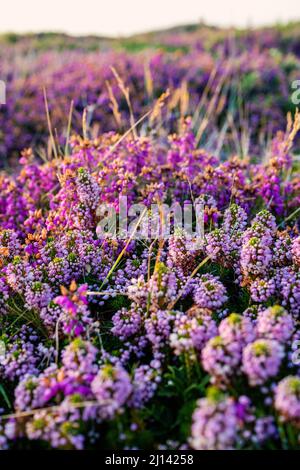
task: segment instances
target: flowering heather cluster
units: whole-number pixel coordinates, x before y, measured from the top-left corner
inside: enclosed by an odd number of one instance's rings
[[[72,151],[70,155],[43,163],[29,150],[22,152],[19,169],[13,174],[3,173],[0,182],[1,231],[0,235],[1,339],[5,350],[0,359],[1,389],[1,447],[14,448],[32,441],[51,448],[129,447],[168,446],[170,439],[195,449],[252,448],[268,446],[271,441],[279,448],[299,446],[299,370],[296,344],[300,337],[299,322],[300,301],[299,238],[295,208],[299,200],[299,175],[288,153],[282,164],[282,133],[274,138],[270,159],[259,164],[230,157],[224,162],[204,150],[198,150],[188,119],[180,133],[157,151],[155,138],[127,136],[108,153],[119,137],[115,133],[104,134],[93,142],[75,136],[71,142]],[[200,248],[191,249],[184,231],[177,230],[164,242],[98,238],[99,204],[106,203],[118,209],[118,194],[126,195],[128,190],[129,199],[149,205],[154,202],[187,201],[191,193],[203,203],[205,236]],[[187,411],[183,424],[175,428],[172,437],[166,422],[165,441],[157,437],[154,427],[150,437],[146,431],[166,408],[174,420],[186,402],[195,404]],[[276,171],[282,205],[274,206],[274,196],[269,187],[271,171]],[[285,139],[291,138],[288,129]]]
[[[289,118],[286,130],[275,133],[264,155],[233,151],[224,136],[213,131],[220,115],[204,133],[212,136],[211,145],[202,146],[194,123],[203,116],[184,117],[193,107],[206,85],[214,64],[211,56],[194,44],[186,55],[179,54],[175,65],[168,54],[151,53],[147,81],[148,99],[141,85],[145,72],[144,56],[108,52],[100,56],[76,51],[68,56],[52,52],[37,55],[33,75],[25,77],[27,88],[12,75],[9,87],[22,87],[23,93],[17,104],[9,101],[4,121],[5,137],[0,153],[12,155],[27,142],[33,147],[22,151],[15,168],[0,173],[0,449],[149,449],[300,449],[300,172],[299,161],[292,152],[292,143],[300,126],[300,117]],[[103,209],[121,212],[120,196],[126,196],[129,210],[131,204],[142,204],[150,219],[155,217],[153,206],[202,203],[204,237],[197,243],[170,215],[170,238],[103,237]],[[296,55],[282,60],[250,38],[243,40],[234,59],[213,40],[212,50],[219,59],[216,81],[231,73],[242,72],[249,81],[254,72],[261,87],[251,102],[253,135],[261,125],[261,112],[269,112],[260,96],[269,82],[282,91],[286,73],[299,63]],[[73,89],[78,90],[75,117],[87,105],[98,104],[84,113],[83,136],[73,134],[64,150],[52,140],[49,153],[35,150],[45,137],[41,116],[42,102],[38,90],[41,80],[49,85],[49,103],[59,94],[62,106],[51,107],[54,128],[63,129],[60,124],[67,114],[64,107]],[[158,97],[169,85],[170,93],[159,99],[143,121],[125,134],[120,133],[133,110],[141,116],[149,107],[149,96]],[[122,76],[133,91],[132,111],[125,102]],[[182,84],[188,77],[194,83],[189,94]],[[109,70],[114,58],[120,65],[119,73]],[[104,107],[110,100],[114,113],[109,117]],[[187,45],[187,37],[173,37],[174,41]],[[79,89],[89,87],[84,104]],[[280,123],[275,105],[270,119]],[[224,150],[213,145],[224,138]],[[118,132],[113,130],[113,119],[119,120]],[[102,125],[94,135],[93,124]],[[61,58],[54,66],[53,56]],[[182,112],[178,120],[178,105]]]
[[[192,435],[190,441],[191,447],[196,450],[224,450],[234,449],[236,445],[241,444],[244,440],[249,439],[255,435],[255,431],[246,430],[248,425],[253,427],[254,418],[250,410],[250,400],[245,396],[240,396],[238,400],[234,400],[233,398],[225,397],[216,389],[211,388],[208,392],[208,397],[199,400],[193,416],[193,422],[191,431]]]

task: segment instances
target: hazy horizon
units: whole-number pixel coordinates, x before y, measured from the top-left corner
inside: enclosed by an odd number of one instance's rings
[[[1,11],[0,33],[10,32],[19,33],[57,32],[75,35],[93,35],[115,37],[131,35],[188,24],[198,23],[203,20],[208,25],[224,27],[257,27],[300,20],[300,0],[286,0],[285,2],[268,0],[252,0],[251,4],[243,4],[238,0],[212,0],[208,3],[197,0],[187,0],[183,3],[170,0],[153,0],[147,4],[137,0],[85,0],[83,9],[81,2],[72,0],[54,0],[50,3],[42,3],[37,0],[29,0],[21,3],[16,0],[10,0]]]
[[[67,30],[58,29],[28,30],[21,31],[13,30],[6,30],[4,31],[0,29],[0,35],[11,34],[23,35],[32,34],[45,34],[49,33],[58,34],[64,34],[75,37],[93,36],[106,38],[110,39],[129,38],[136,35],[140,35],[162,31],[191,25],[202,24],[208,27],[212,27],[228,29],[232,28],[241,29],[255,29],[266,28],[278,25],[286,25],[290,23],[295,23],[300,22],[300,16],[299,18],[283,21],[275,21],[267,23],[263,23],[254,25],[253,23],[249,22],[249,24],[241,25],[240,26],[232,24],[218,24],[201,19],[197,22],[185,22],[168,24],[146,29],[133,31],[129,33],[112,34],[100,32],[78,32],[78,33]]]

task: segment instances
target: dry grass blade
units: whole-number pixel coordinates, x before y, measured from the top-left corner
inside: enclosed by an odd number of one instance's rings
[[[129,88],[125,86],[124,82],[123,81],[114,67],[110,67],[117,81],[119,87],[124,96],[129,110],[130,118],[130,123],[132,130],[132,131],[134,138],[137,138],[136,128],[134,125],[135,121],[132,107],[130,97]]]
[[[140,216],[135,227],[130,236],[116,260],[106,277],[103,281],[100,287],[100,291],[102,288],[106,283],[109,279],[120,262],[130,243],[135,235],[142,220],[144,216],[147,211],[146,207]]]
[[[14,413],[3,415],[0,417],[0,422],[2,421],[1,420],[16,419],[24,418],[32,416],[37,413],[47,412],[49,413],[57,411],[61,409],[61,405],[57,405],[55,406],[40,408],[38,408]],[[69,404],[69,408],[72,409],[77,409],[95,406],[95,407],[100,406],[99,402],[97,401],[93,401],[89,400],[91,401],[86,401],[78,403],[75,403]]]
[[[67,133],[66,137],[66,141],[65,146],[64,153],[65,157],[68,153],[69,151],[69,143],[71,130],[72,124],[72,120],[74,104],[74,103],[73,99],[71,102],[68,119]]]
[[[181,290],[179,293],[178,297],[171,303],[167,306],[168,310],[172,310],[176,304],[178,302],[185,291],[189,281],[194,277],[197,273],[211,258],[212,257],[208,256],[202,260],[189,277],[185,285]]]
[[[109,150],[109,151],[105,156],[102,161],[103,164],[107,159],[114,151],[123,140],[132,132],[133,128],[135,128],[142,122],[150,115],[152,111],[150,110],[142,116],[139,120],[135,122],[133,126],[128,129],[120,138]]]
[[[150,125],[152,125],[156,119],[160,118],[161,116],[161,111],[164,106],[166,102],[166,101],[170,95],[170,92],[168,88],[164,93],[161,94],[161,95],[156,101],[151,112],[150,118],[149,121]]]
[[[58,158],[58,154],[56,146],[55,141],[52,130],[51,120],[50,115],[48,103],[46,91],[45,87],[43,87],[44,100],[45,104],[46,113],[48,128],[49,133],[52,147],[52,150],[56,159]]]
[[[106,86],[107,88],[110,101],[111,102],[110,107],[113,113],[117,126],[120,128],[122,127],[122,117],[120,112],[119,109],[118,103],[113,92],[113,90],[109,82],[110,81],[106,81]]]
[[[144,65],[144,69],[145,85],[146,91],[149,98],[150,99],[152,99],[154,90],[153,83],[153,81],[151,73],[149,61],[146,61]]]
[[[87,108],[84,108],[82,119],[83,138],[86,140],[88,139],[88,134],[87,117]]]

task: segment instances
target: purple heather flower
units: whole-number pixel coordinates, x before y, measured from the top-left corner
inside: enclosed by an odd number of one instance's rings
[[[130,400],[130,405],[136,408],[142,408],[154,395],[157,389],[158,385],[161,380],[161,376],[160,363],[157,364],[153,363],[153,366],[149,365],[142,365],[136,368],[134,372],[132,384],[133,388],[132,392],[132,396]]]
[[[197,205],[202,206],[204,219],[204,223],[207,224],[209,223],[216,224],[220,216],[220,212],[219,212],[217,207],[217,203],[213,196],[212,196],[208,194],[201,194],[197,199],[196,201],[195,201]]]
[[[97,209],[99,203],[100,191],[100,187],[95,179],[89,172],[86,168],[82,167],[78,169],[78,175],[76,181],[76,188],[79,200],[83,205],[95,210]]]
[[[21,250],[21,244],[17,234],[14,230],[10,229],[0,230],[0,259],[2,263],[6,263],[12,261],[14,257],[19,255]]]
[[[186,352],[191,355],[192,358],[196,359],[197,354],[201,351],[203,347],[209,339],[217,335],[217,327],[215,322],[210,315],[194,317],[179,313],[176,317],[173,329],[169,339],[170,341],[170,345],[173,349],[175,354],[179,355]]]
[[[217,390],[214,389],[209,391],[208,398],[203,398],[198,401],[196,409],[193,414],[193,419],[190,442],[191,447],[196,450],[229,450],[235,448],[241,437],[241,432],[247,420],[247,409],[249,406],[249,400],[245,397],[240,397],[239,401],[235,401],[233,398],[224,396]]]
[[[252,442],[261,444],[270,439],[273,439],[277,437],[278,433],[275,420],[273,416],[265,416],[256,419],[253,433],[252,438]]]
[[[40,366],[41,367],[52,359],[54,349],[52,346],[49,348],[39,341],[39,338],[35,331],[30,327],[28,327],[24,324],[16,335],[14,335],[6,345],[6,349],[5,354],[0,356],[0,372],[2,376],[11,381],[18,379],[21,379],[28,374],[37,374]]]
[[[262,385],[270,379],[274,377],[278,374],[284,355],[284,348],[278,341],[267,339],[259,339],[254,342],[247,345],[243,352],[243,362],[242,364],[244,373],[247,375],[250,385],[253,386]]]
[[[272,253],[271,248],[267,241],[261,238],[255,236],[250,238],[242,245],[240,261],[243,275],[246,279],[250,277],[264,276],[268,273],[272,259]]]
[[[171,262],[173,266],[181,270],[186,275],[190,275],[196,267],[196,259],[197,251],[192,251],[189,247],[189,241],[184,232],[176,231],[176,233],[169,238],[169,248],[168,255]]]
[[[41,440],[49,443],[53,448],[64,449],[72,449],[81,450],[84,448],[85,436],[80,433],[79,421],[80,419],[80,410],[73,407],[67,402],[65,402],[60,407],[55,409],[55,411],[47,410],[36,411],[31,419],[26,424],[25,431],[26,437],[30,440]]]
[[[112,334],[118,337],[122,341],[129,338],[137,333],[141,329],[142,323],[143,313],[142,309],[138,309],[137,307],[132,307],[128,310],[123,308],[115,313],[112,319],[113,324],[113,328],[111,330]]]
[[[47,368],[38,376],[27,374],[21,379],[15,390],[15,405],[16,409],[21,411],[38,408],[42,408],[53,395],[52,390],[57,383],[57,377],[58,369],[56,365],[52,365]]]
[[[17,410],[22,411],[32,408],[37,408],[43,404],[44,404],[43,397],[43,393],[41,393],[39,397],[39,378],[28,374],[27,373],[19,383],[15,390],[15,406]]]
[[[248,343],[252,342],[256,339],[256,335],[255,326],[253,322],[249,317],[240,315],[232,312],[229,316],[222,320],[219,326],[219,334],[222,339],[224,343],[229,345],[235,342],[241,349],[247,345]]]
[[[275,294],[276,290],[276,280],[273,278],[266,279],[256,278],[250,285],[250,291],[251,297],[253,301],[262,303],[267,301],[271,296]]]
[[[276,230],[276,222],[274,216],[268,211],[265,210],[258,213],[253,220],[250,227],[245,231],[242,237],[242,245],[240,261],[242,274],[246,282],[249,277],[251,279],[259,276],[263,277],[267,274],[272,263],[272,247]]]
[[[299,236],[293,240],[292,243],[291,251],[292,255],[292,258],[295,265],[300,267],[300,236]]]
[[[245,230],[247,223],[248,216],[245,210],[241,207],[236,204],[231,204],[225,211],[224,213],[223,228],[225,232],[229,234],[231,239],[238,235]]]
[[[288,376],[281,380],[278,384],[275,393],[275,408],[279,413],[284,421],[291,422],[300,428],[300,378],[297,376]]]
[[[290,264],[292,259],[292,255],[291,250],[292,240],[289,235],[287,231],[277,232],[276,237],[273,248],[273,259],[275,266],[284,266]]]
[[[132,386],[130,378],[127,372],[119,365],[106,364],[102,366],[91,384],[91,389],[99,404],[99,409],[98,414],[103,419],[112,419],[116,414],[121,412],[123,407],[129,398],[132,392]]]
[[[172,326],[175,320],[177,312],[175,311],[162,310],[158,310],[155,312],[151,313],[151,315],[146,319],[144,324],[146,332],[146,337],[150,342],[154,351],[158,351],[162,350],[165,346],[167,341],[168,340],[172,330]]]
[[[219,381],[225,383],[229,382],[234,375],[239,372],[238,367],[241,361],[241,345],[237,342],[233,342],[228,345],[221,336],[216,336],[208,341],[204,348],[203,348],[201,356],[203,369],[213,376],[214,381]]]
[[[295,325],[294,321],[292,317],[283,307],[278,306],[274,306],[260,312],[259,312],[257,320],[257,329],[258,335],[262,337],[276,340],[282,343],[286,343],[292,336],[294,331]]]
[[[62,313],[61,318],[65,333],[76,337],[82,334],[87,326],[91,324],[90,312],[87,306],[87,285],[81,285],[78,289],[76,283],[74,280],[70,286],[69,292],[65,287],[61,287],[62,295],[57,297],[54,299],[55,303],[62,308]]]
[[[212,310],[216,310],[220,308],[228,299],[224,285],[219,281],[219,278],[214,276],[210,274],[204,274],[199,278],[198,283],[195,288],[194,294],[194,298],[195,302],[199,307],[203,308],[207,308]]]
[[[91,377],[96,374],[97,370],[96,359],[97,359],[98,349],[89,342],[84,340],[78,337],[66,346],[62,353],[62,365],[66,370],[69,375],[73,371],[76,375],[81,374],[84,376],[89,376]]]
[[[300,273],[296,271],[289,267],[279,268],[276,274],[277,289],[280,294],[282,298],[282,305],[288,308],[291,313],[297,318],[299,316],[300,302]]]

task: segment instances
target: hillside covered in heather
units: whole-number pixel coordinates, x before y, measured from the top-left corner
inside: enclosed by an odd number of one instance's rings
[[[250,30],[223,29],[195,24],[118,39],[90,36],[78,38],[56,33],[17,35],[12,33],[0,36],[0,79],[6,86],[6,101],[0,108],[0,449],[103,449],[200,450],[255,449],[279,450],[300,449],[300,177],[299,144],[300,116],[297,106],[300,95],[300,23]]]

